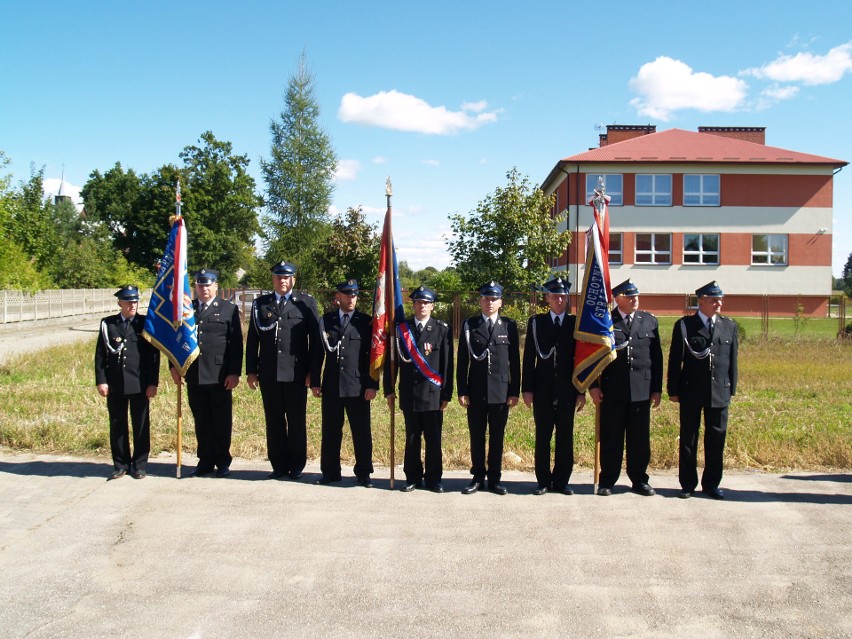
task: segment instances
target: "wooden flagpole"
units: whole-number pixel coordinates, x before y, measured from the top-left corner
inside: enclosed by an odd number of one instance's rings
[[[600,468],[601,440],[601,409],[599,403],[595,403],[595,449],[594,472],[594,494],[597,494],[599,484]]]
[[[392,185],[389,176],[386,183],[387,215],[387,239],[386,253],[389,262],[386,266],[388,270],[387,281],[388,285],[385,292],[385,309],[390,319],[389,323],[391,327],[388,336],[388,345],[390,361],[390,371],[391,379],[396,380],[396,337],[395,312],[395,275],[393,265],[394,259],[392,233],[392,211],[391,207]],[[395,471],[395,398],[391,401],[390,412],[390,488],[394,489]]]
[[[177,421],[177,451],[176,474],[176,478],[181,479],[182,453],[182,394],[183,378],[181,377],[177,385],[177,407],[176,411]]]

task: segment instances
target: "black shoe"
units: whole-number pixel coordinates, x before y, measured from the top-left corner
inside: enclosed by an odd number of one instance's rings
[[[602,496],[611,496],[612,494],[612,489],[608,487],[599,487],[597,491],[597,495]]]
[[[293,471],[289,472],[288,476],[290,480],[295,481],[299,480],[303,475],[302,471]]]
[[[683,499],[688,499],[692,497],[694,491],[690,490],[686,490],[684,489],[678,494],[678,498]]]
[[[556,492],[560,493],[564,495],[574,495],[574,493],[573,489],[566,485],[564,486],[558,487],[554,487],[554,492]]]
[[[127,474],[127,471],[123,469],[119,469],[114,471],[113,471],[111,475],[108,477],[108,481],[110,480],[114,480],[122,477]]]
[[[129,474],[135,479],[143,479],[147,476],[147,472],[144,470],[134,470]]]
[[[713,488],[703,489],[702,492],[707,496],[713,499],[718,500],[722,500],[725,498],[722,490],[717,487]]]
[[[462,490],[462,494],[473,494],[480,490],[483,486],[482,482],[473,480],[469,485]]]
[[[632,485],[632,491],[640,495],[645,496],[652,496],[656,495],[656,491],[647,483],[640,483]]]
[[[191,474],[192,477],[202,477],[210,474],[214,471],[214,467],[196,467],[194,471]]]
[[[216,472],[216,477],[220,478],[224,478],[229,476],[231,473],[230,468],[227,466],[223,467],[220,467]]]
[[[432,485],[428,487],[428,490],[435,493],[444,493],[445,491],[441,483],[439,482],[437,483]]]
[[[407,493],[413,491],[417,488],[417,484],[413,483],[406,483],[400,490]]]
[[[287,476],[288,473],[283,471],[274,470],[268,475],[268,479],[276,480],[281,479],[282,479]]]
[[[366,488],[371,488],[375,487],[369,476],[364,476],[366,477],[359,477],[357,480],[360,485]]]
[[[490,483],[489,488],[490,492],[499,495],[506,495],[508,492],[507,488],[503,485],[499,483]]]
[[[315,482],[318,485],[329,485],[341,481],[341,477],[333,478],[327,476],[323,476]]]
[[[540,485],[533,492],[534,495],[544,495],[548,493],[549,487]]]

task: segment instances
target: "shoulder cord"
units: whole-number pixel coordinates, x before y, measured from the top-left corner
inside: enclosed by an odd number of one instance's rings
[[[470,330],[466,319],[463,327],[468,351],[471,357],[476,361],[481,361],[487,358],[489,375],[491,370],[491,350],[486,346],[484,352],[478,356],[473,351],[470,340]]]
[[[278,332],[279,322],[277,319],[274,324],[267,327],[261,326],[258,316],[257,303],[257,298],[252,303],[252,312],[255,328],[260,332],[266,332],[275,329],[275,334],[274,338],[276,343],[278,342]]]
[[[342,338],[342,333],[340,338],[333,348],[328,341],[328,338],[325,330],[324,319],[321,317],[319,320],[319,327],[322,341],[327,352],[331,354],[336,352],[339,360],[339,354]]]
[[[400,328],[402,323],[397,324],[397,339],[394,340],[396,345],[396,349],[400,359],[404,363],[408,364],[412,363],[412,359],[406,357],[401,346],[402,339],[401,339],[399,334],[401,329]],[[416,341],[415,346],[416,348]]]
[[[694,351],[689,344],[687,337],[687,333],[684,321],[680,319],[680,324],[682,336],[686,348],[690,353],[691,355],[697,359],[704,359],[710,356],[712,361],[711,351],[711,347],[707,347],[704,351],[698,352]]]
[[[102,338],[106,348],[110,354],[115,355],[121,354],[124,349],[126,345],[126,341],[122,340],[120,344],[117,348],[112,347],[109,341],[107,328],[106,321],[101,320],[101,330]]]
[[[556,345],[552,346],[550,350],[546,355],[542,353],[537,336],[537,322],[534,316],[532,323],[532,330],[534,343],[537,354],[540,359],[545,360],[549,359],[552,356],[554,356],[554,364],[555,366],[556,359],[555,354],[557,349]]]

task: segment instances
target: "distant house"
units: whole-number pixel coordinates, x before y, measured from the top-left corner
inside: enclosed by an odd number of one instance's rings
[[[561,159],[542,183],[543,192],[556,195],[554,214],[564,216],[573,235],[571,246],[552,265],[557,269],[567,269],[572,282],[581,282],[586,247],[584,233],[593,220],[589,201],[601,175],[610,201],[610,270],[613,284],[632,277],[643,293],[660,294],[653,299],[657,311],[682,311],[684,297],[706,282],[716,279],[728,295],[741,296],[742,312],[751,312],[760,297],[789,310],[790,300],[803,296],[830,296],[832,279],[833,175],[848,162],[765,145],[765,127],[699,127],[698,133],[673,128],[658,133],[653,125],[609,125],[597,148]],[[822,314],[827,300],[813,299],[805,303],[807,314]],[[736,312],[737,298],[726,301],[727,312]]]

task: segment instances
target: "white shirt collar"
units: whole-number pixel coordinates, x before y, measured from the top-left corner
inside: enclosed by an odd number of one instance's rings
[[[701,319],[703,324],[706,326],[707,322],[710,318],[704,314],[700,311],[698,311],[698,314]],[[715,324],[715,317],[714,315],[713,323]]]
[[[565,316],[567,312],[568,311],[563,311],[562,313],[557,315],[551,309],[550,314],[551,320],[555,322],[555,320],[558,316],[560,323],[564,323]]]
[[[491,316],[488,316],[482,313],[483,321],[488,322],[486,321],[490,319],[492,320],[492,324],[496,324],[498,320],[499,316],[499,312]]]

